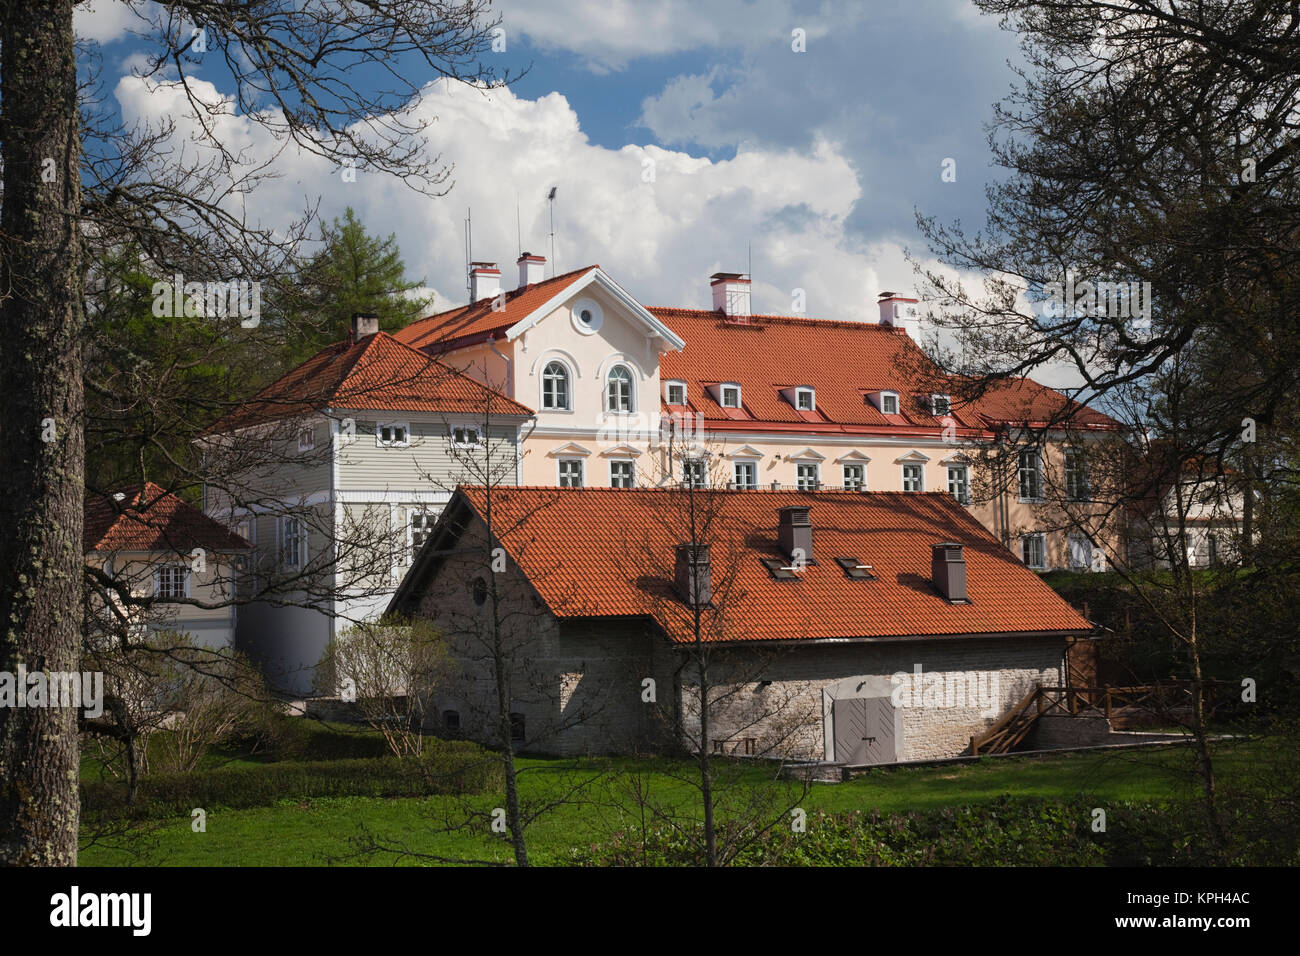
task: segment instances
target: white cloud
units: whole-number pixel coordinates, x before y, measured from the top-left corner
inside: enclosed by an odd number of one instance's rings
[[[137,16],[128,5],[118,0],[89,0],[74,7],[74,32],[78,38],[89,40],[105,45],[121,38],[139,21]]]
[[[865,6],[801,3],[796,0],[711,0],[706,4],[693,0],[665,0],[652,4],[639,0],[510,0],[502,4],[504,28],[524,33],[535,46],[547,52],[566,51],[581,57],[589,68],[598,71],[623,69],[633,58],[659,56],[706,48],[753,49],[766,45],[790,47],[793,29],[804,29],[807,40],[813,40],[866,16]]]
[[[307,197],[321,196],[321,214],[333,218],[351,204],[373,234],[396,233],[410,274],[440,292],[439,309],[464,300],[463,222],[468,206],[473,210],[473,258],[499,261],[511,286],[517,252],[516,196],[523,248],[549,257],[547,191],[557,185],[555,252],[560,272],[598,262],[644,304],[703,308],[711,305],[708,277],[714,270],[746,271],[752,243],[755,311],[790,313],[793,289],[804,289],[809,316],[862,319],[874,316],[877,291],[912,288],[913,273],[896,242],[863,243],[846,231],[846,220],[864,194],[857,172],[837,144],[822,138],[809,151],[747,148],[720,162],[652,145],[609,149],[589,142],[567,100],[557,92],[529,100],[506,90],[483,91],[440,80],[426,87],[416,111],[438,121],[429,129],[433,148],[455,165],[452,191],[443,198],[423,198],[393,179],[360,170],[351,184],[319,157],[284,148],[248,119],[228,111],[216,122],[226,142],[260,160],[279,153],[274,166],[279,178],[260,187],[248,201],[249,219],[266,224],[286,224]],[[189,140],[194,128],[178,88],[125,76],[116,88],[125,119],[176,119],[178,142]],[[196,87],[206,101],[221,94],[202,81]]]

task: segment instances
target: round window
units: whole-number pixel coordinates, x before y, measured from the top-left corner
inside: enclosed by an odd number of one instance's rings
[[[572,319],[574,327],[582,334],[592,334],[599,330],[603,322],[603,313],[600,306],[594,301],[587,298],[576,300],[572,307]]]

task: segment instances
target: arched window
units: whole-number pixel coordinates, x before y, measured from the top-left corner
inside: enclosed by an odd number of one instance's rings
[[[542,376],[542,404],[544,409],[551,410],[570,410],[569,397],[569,373],[565,366],[557,361],[552,361],[545,366]]]
[[[607,379],[607,410],[618,412],[633,412],[632,388],[633,380],[631,372],[624,366],[616,365],[609,371]]]

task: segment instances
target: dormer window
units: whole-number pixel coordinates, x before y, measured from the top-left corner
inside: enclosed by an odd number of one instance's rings
[[[897,415],[899,410],[898,401],[898,394],[893,392],[881,392],[881,413],[889,415]]]
[[[666,383],[666,403],[669,405],[687,405],[687,387],[685,382],[677,381],[670,381]]]
[[[815,407],[815,396],[814,389],[810,388],[798,388],[795,394],[796,399],[795,406],[798,410],[805,411],[812,411]]]
[[[950,411],[950,396],[946,395],[935,394],[931,396],[931,404],[932,414],[936,417],[940,417],[947,416]]]
[[[739,385],[735,384],[725,384],[721,386],[720,393],[721,399],[720,403],[722,407],[731,408],[741,408],[741,389]]]

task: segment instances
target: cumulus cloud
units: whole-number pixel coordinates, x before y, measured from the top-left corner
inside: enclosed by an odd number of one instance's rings
[[[76,37],[106,45],[124,37],[139,22],[136,14],[124,3],[114,0],[88,0],[74,7],[73,25]]]

